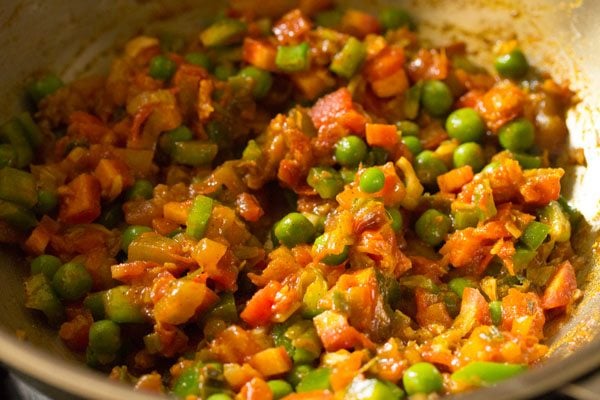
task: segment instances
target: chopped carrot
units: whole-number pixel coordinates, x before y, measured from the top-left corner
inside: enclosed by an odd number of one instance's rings
[[[371,146],[377,146],[390,149],[394,147],[398,142],[398,136],[397,129],[395,125],[382,124],[366,123],[366,137],[367,143]]]
[[[401,69],[386,77],[382,78],[376,80],[371,82],[371,87],[373,91],[378,97],[383,98],[397,96],[403,93],[408,89],[409,85],[408,79],[405,70]]]
[[[542,308],[546,309],[552,309],[566,306],[570,304],[577,289],[577,284],[575,272],[570,262],[569,261],[565,261],[557,267],[557,269],[554,274],[550,279],[548,283],[541,299]]]
[[[335,84],[335,79],[327,69],[323,68],[315,68],[308,71],[300,72],[292,74],[290,77],[296,86],[308,100],[312,100],[317,98],[321,94],[329,88],[333,87]]]
[[[178,224],[182,225],[186,224],[189,213],[192,205],[191,201],[185,201],[183,202],[168,202],[163,205],[163,214],[165,218]]]
[[[280,346],[281,347],[269,348],[253,355],[248,362],[265,377],[269,377],[288,372],[292,367],[292,361],[284,347]]]
[[[283,400],[329,400],[334,399],[334,394],[327,390],[314,390],[316,391],[311,391],[299,393],[293,393],[286,396],[281,399]]]
[[[377,54],[373,59],[369,60],[364,69],[364,72],[368,81],[372,82],[391,76],[403,68],[405,60],[404,50],[399,47],[387,47]]]
[[[259,68],[270,71],[274,71],[277,69],[275,63],[276,54],[277,52],[274,46],[269,43],[268,41],[264,40],[249,38],[245,38],[243,45],[243,52],[242,57],[244,61]]]
[[[464,165],[466,166],[459,167],[437,177],[437,182],[441,192],[452,193],[456,193],[460,191],[464,185],[472,181],[474,176],[472,168],[470,165]]]
[[[102,159],[98,164],[93,174],[98,180],[102,189],[102,196],[106,198],[110,201],[113,200],[121,194],[123,190],[133,184],[133,177],[127,165],[123,161],[116,159]]]
[[[40,224],[34,228],[30,235],[27,239],[25,243],[25,248],[34,254],[39,255],[43,254],[50,241],[51,237],[51,233],[47,230],[45,226]]]
[[[59,188],[59,193],[61,197],[59,216],[59,220],[72,224],[92,223],[101,213],[101,206],[100,202],[101,186],[97,179],[93,176],[89,174],[81,174],[74,179],[67,185]]]
[[[362,39],[369,34],[375,34],[380,32],[381,27],[377,18],[365,12],[353,9],[348,9],[343,16],[340,25],[340,30],[347,33]]]
[[[259,326],[269,322],[274,313],[272,309],[274,304],[277,293],[283,287],[282,284],[276,281],[270,281],[265,287],[257,291],[247,303],[245,309],[241,312],[240,317],[251,326]]]
[[[253,378],[243,386],[237,398],[241,400],[273,400],[273,394],[270,388],[265,381],[265,380],[257,377]]]

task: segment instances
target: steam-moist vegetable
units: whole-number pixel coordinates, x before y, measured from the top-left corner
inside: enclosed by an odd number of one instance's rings
[[[369,400],[435,397],[495,384],[542,360],[547,352],[545,327],[576,307],[583,261],[570,246],[581,217],[561,196],[562,169],[556,167],[559,135],[548,135],[548,121],[561,128],[573,94],[532,67],[516,43],[501,44],[494,76],[475,66],[462,42],[443,47],[420,43],[412,16],[401,8],[384,8],[375,16],[359,9],[327,9],[328,2],[303,2],[292,11],[247,0],[237,3],[188,40],[140,36],[126,44],[106,76],[64,84],[57,76],[42,77],[27,89],[36,113],[19,113],[0,124],[0,242],[25,250],[30,269],[24,285],[25,305],[57,328],[60,339],[88,363],[142,390],[198,399],[324,399]]]

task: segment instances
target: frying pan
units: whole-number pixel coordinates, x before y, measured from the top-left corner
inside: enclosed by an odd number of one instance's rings
[[[600,225],[600,185],[597,180],[600,175],[600,125],[595,123],[600,114],[600,55],[595,45],[600,36],[600,1],[588,0],[514,0],[415,0],[411,1],[340,1],[372,11],[385,4],[396,3],[408,8],[418,20],[421,35],[432,43],[442,45],[458,40],[467,41],[470,54],[485,65],[490,65],[490,49],[497,40],[517,39],[533,65],[551,72],[558,81],[567,82],[579,94],[580,102],[569,112],[568,123],[571,133],[569,146],[584,148],[587,167],[568,167],[563,184],[565,196],[586,216],[587,222],[574,236],[575,247],[586,260],[586,267],[577,274],[584,295],[571,318],[552,327],[551,351],[547,360],[526,373],[493,387],[457,396],[466,399],[510,399],[525,398],[554,389],[600,366],[600,266],[597,229]],[[26,79],[38,72],[55,71],[67,82],[79,76],[106,71],[113,51],[135,34],[191,33],[199,30],[221,5],[214,1],[82,0],[71,2],[56,0],[3,0],[0,15],[0,122],[26,106],[21,89]],[[27,268],[18,249],[0,248],[0,361],[21,376],[37,385],[55,398],[150,399],[155,396],[132,392],[130,388],[111,382],[104,376],[85,367],[80,360],[63,346],[56,333],[23,307],[22,280]],[[259,13],[280,5],[292,5],[298,0],[263,0]],[[249,0],[233,0],[242,7]]]

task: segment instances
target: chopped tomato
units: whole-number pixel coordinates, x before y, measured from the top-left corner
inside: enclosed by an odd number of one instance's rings
[[[275,60],[277,51],[275,47],[267,41],[265,40],[250,38],[244,38],[242,57],[244,61],[259,68],[270,71],[276,71]]]
[[[423,80],[441,80],[446,79],[448,75],[449,63],[448,59],[444,50],[430,49],[420,49],[415,56],[410,62],[408,66],[408,72],[410,77],[413,82],[417,82]]]
[[[247,303],[240,316],[244,321],[253,326],[260,326],[269,322],[274,314],[273,307],[276,301],[276,296],[278,292],[283,286],[282,284],[276,281],[270,281],[265,287],[257,291]]]
[[[341,314],[331,310],[327,310],[317,316],[313,319],[317,332],[324,346],[327,351],[336,351],[341,349],[362,348],[373,348],[376,346],[367,337],[349,324],[346,318]]]
[[[396,126],[386,124],[382,124],[366,123],[366,137],[367,143],[371,146],[377,146],[386,148],[390,149],[394,147],[398,142],[398,134]]]
[[[472,181],[474,176],[473,171],[470,165],[465,165],[465,166],[457,168],[450,171],[437,177],[437,181],[440,191],[448,193],[455,193],[461,190],[463,186]]]
[[[577,288],[577,282],[575,272],[570,262],[569,261],[565,261],[558,266],[554,274],[550,279],[548,283],[541,299],[541,305],[545,310],[568,306],[572,301]]]
[[[502,300],[502,330],[511,331],[518,322],[523,318],[529,318],[529,326],[528,333],[539,338],[543,338],[543,329],[545,321],[545,317],[540,299],[535,293],[529,292],[524,293],[511,288],[506,296]]]
[[[315,126],[318,128],[336,123],[338,123],[344,127],[355,133],[359,133],[364,132],[366,119],[361,113],[356,110],[352,100],[351,93],[345,88],[341,88],[336,91],[325,96],[318,100],[312,108],[309,113]]]
[[[287,13],[278,21],[274,25],[272,30],[279,42],[283,44],[292,44],[301,42],[311,29],[312,25],[311,21],[305,17],[298,8]]]

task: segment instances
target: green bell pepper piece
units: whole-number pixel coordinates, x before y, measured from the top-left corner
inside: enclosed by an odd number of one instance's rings
[[[211,216],[214,203],[213,199],[199,194],[194,200],[189,214],[187,218],[187,224],[186,233],[190,236],[197,240],[201,239],[204,235],[206,229]]]
[[[451,379],[455,381],[467,384],[471,386],[488,386],[512,377],[521,373],[527,369],[526,365],[478,361],[475,361],[458,370],[451,375]]]

